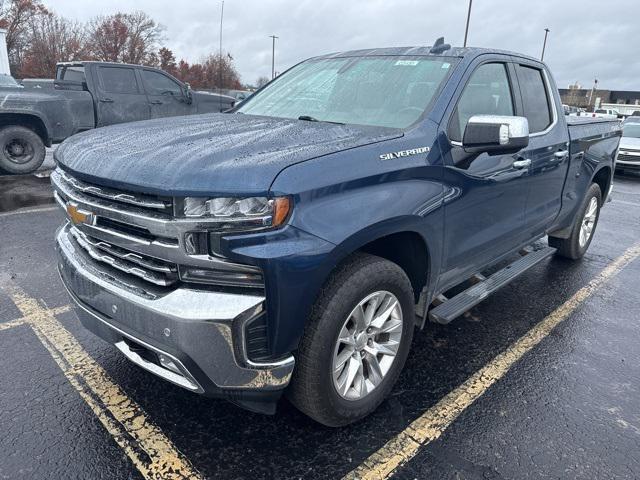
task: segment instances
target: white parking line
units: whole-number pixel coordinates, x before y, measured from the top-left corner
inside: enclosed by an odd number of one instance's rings
[[[59,209],[60,208],[54,205],[45,207],[21,209],[9,212],[0,213],[0,217],[4,217],[17,215],[24,214],[37,213],[51,211]]]

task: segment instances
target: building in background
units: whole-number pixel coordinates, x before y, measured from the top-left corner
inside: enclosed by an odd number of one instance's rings
[[[623,115],[630,115],[636,111],[640,111],[640,91],[624,91],[608,90],[593,88],[583,88],[577,83],[566,89],[559,89],[563,104],[583,108],[590,112],[596,109],[612,109],[616,110]]]

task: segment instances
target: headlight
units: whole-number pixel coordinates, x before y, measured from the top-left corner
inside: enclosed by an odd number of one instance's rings
[[[277,197],[273,198],[261,197],[234,198],[228,197],[214,198],[186,197],[182,203],[182,213],[185,218],[199,218],[212,221],[225,227],[269,228],[282,225],[288,217],[291,209],[291,203],[289,197]]]

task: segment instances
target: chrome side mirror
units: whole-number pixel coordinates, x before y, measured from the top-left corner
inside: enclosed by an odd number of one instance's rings
[[[528,121],[525,117],[492,115],[474,115],[468,121],[464,131],[462,146],[467,153],[479,153],[486,152],[490,154],[503,154],[514,153],[529,145],[529,132]]]

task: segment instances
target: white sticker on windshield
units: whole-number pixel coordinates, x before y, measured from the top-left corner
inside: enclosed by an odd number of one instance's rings
[[[450,63],[443,63],[441,67],[443,69],[448,69],[450,67]]]
[[[419,61],[411,60],[398,60],[395,64],[395,66],[414,66],[418,65]]]

